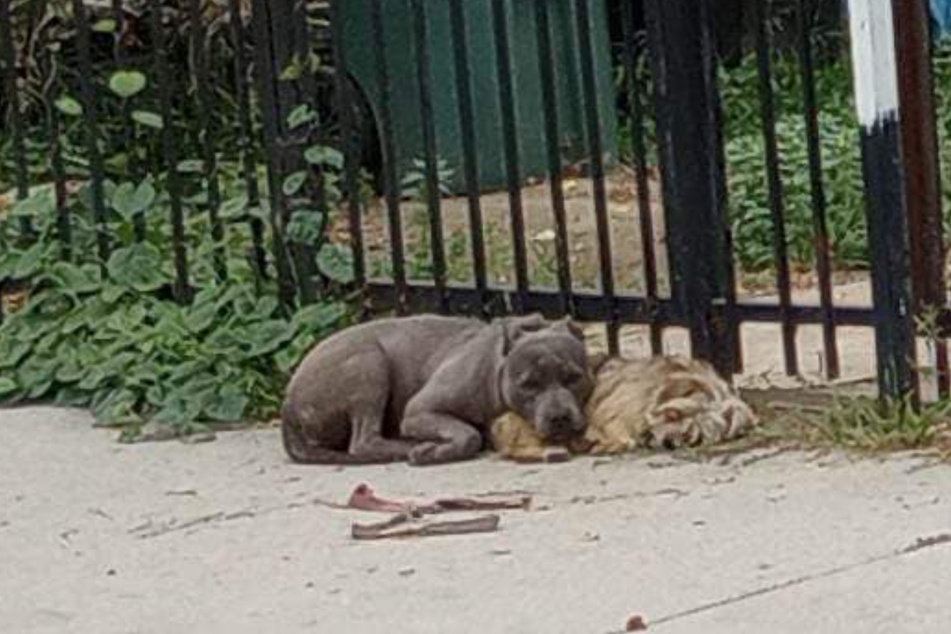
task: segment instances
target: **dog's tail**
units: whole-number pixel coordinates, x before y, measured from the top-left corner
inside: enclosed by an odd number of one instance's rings
[[[355,456],[347,452],[330,449],[308,439],[293,407],[289,403],[285,402],[282,408],[281,417],[281,426],[283,445],[286,453],[294,462],[303,464],[346,465],[356,465],[377,463],[381,461],[373,457]]]

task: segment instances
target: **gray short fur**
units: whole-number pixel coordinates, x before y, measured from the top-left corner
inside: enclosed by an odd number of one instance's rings
[[[424,316],[384,319],[346,329],[318,344],[304,359],[290,381],[282,411],[282,430],[285,449],[291,458],[301,463],[360,464],[408,460],[414,464],[435,464],[471,458],[482,449],[484,432],[496,417],[511,409],[528,420],[546,437],[566,436],[584,431],[583,405],[594,386],[581,333],[570,321],[547,322],[540,316],[502,318],[487,324],[476,319]]]

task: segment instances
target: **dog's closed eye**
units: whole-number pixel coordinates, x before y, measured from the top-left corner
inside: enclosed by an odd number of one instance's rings
[[[584,375],[580,372],[574,371],[569,371],[564,374],[563,379],[564,383],[571,386],[576,385],[584,379]]]
[[[526,375],[519,380],[518,384],[521,389],[530,392],[539,391],[542,387],[541,382],[535,377],[531,375]]]

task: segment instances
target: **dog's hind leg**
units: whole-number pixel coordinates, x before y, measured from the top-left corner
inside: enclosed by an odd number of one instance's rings
[[[483,440],[479,430],[455,417],[434,412],[425,411],[412,414],[404,419],[401,426],[402,436],[421,442],[409,451],[409,463],[416,465],[432,465],[465,460],[475,457],[482,448]]]
[[[359,389],[337,390],[333,393],[321,392],[305,384],[292,386],[282,412],[284,443],[287,453],[297,462],[322,464],[364,464],[406,461],[413,443],[383,438],[383,427],[390,395],[390,371],[385,354],[380,350],[372,348],[345,359],[346,367],[337,367],[336,372],[353,381],[360,381]]]
[[[389,462],[404,461],[409,458],[410,450],[417,444],[408,440],[392,439],[383,437],[381,433],[382,421],[380,416],[377,412],[354,413],[352,423],[353,431],[350,444],[349,453],[354,456],[361,457],[377,457],[379,462]]]
[[[295,462],[301,464],[329,464],[352,465],[369,464],[392,461],[368,454],[362,455],[353,455],[345,451],[326,446],[315,439],[309,437],[289,407],[285,407],[283,411],[281,428],[284,447],[287,454]]]

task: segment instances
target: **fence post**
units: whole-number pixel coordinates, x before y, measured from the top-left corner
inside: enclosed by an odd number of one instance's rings
[[[925,0],[902,0],[893,3],[898,66],[900,120],[907,207],[909,226],[913,299],[915,312],[946,306],[940,168],[935,112],[935,99],[931,65],[930,14]],[[936,341],[935,355],[939,396],[945,399],[949,394],[948,353],[945,340]]]
[[[906,216],[907,209],[899,118],[898,74],[892,0],[849,0],[849,13],[855,98],[860,128],[868,230],[872,263],[872,280],[879,390],[882,398],[916,397],[917,379],[913,370],[915,345],[909,269],[909,246]]]
[[[719,158],[722,154],[722,140],[717,129],[719,104],[716,90],[714,49],[709,28],[709,9],[706,1],[686,0],[648,0],[645,4],[653,74],[659,149],[673,295],[679,312],[689,327],[693,355],[711,361],[722,375],[730,377],[737,366],[737,332],[728,321],[730,298],[730,257],[722,206],[726,188]]]

